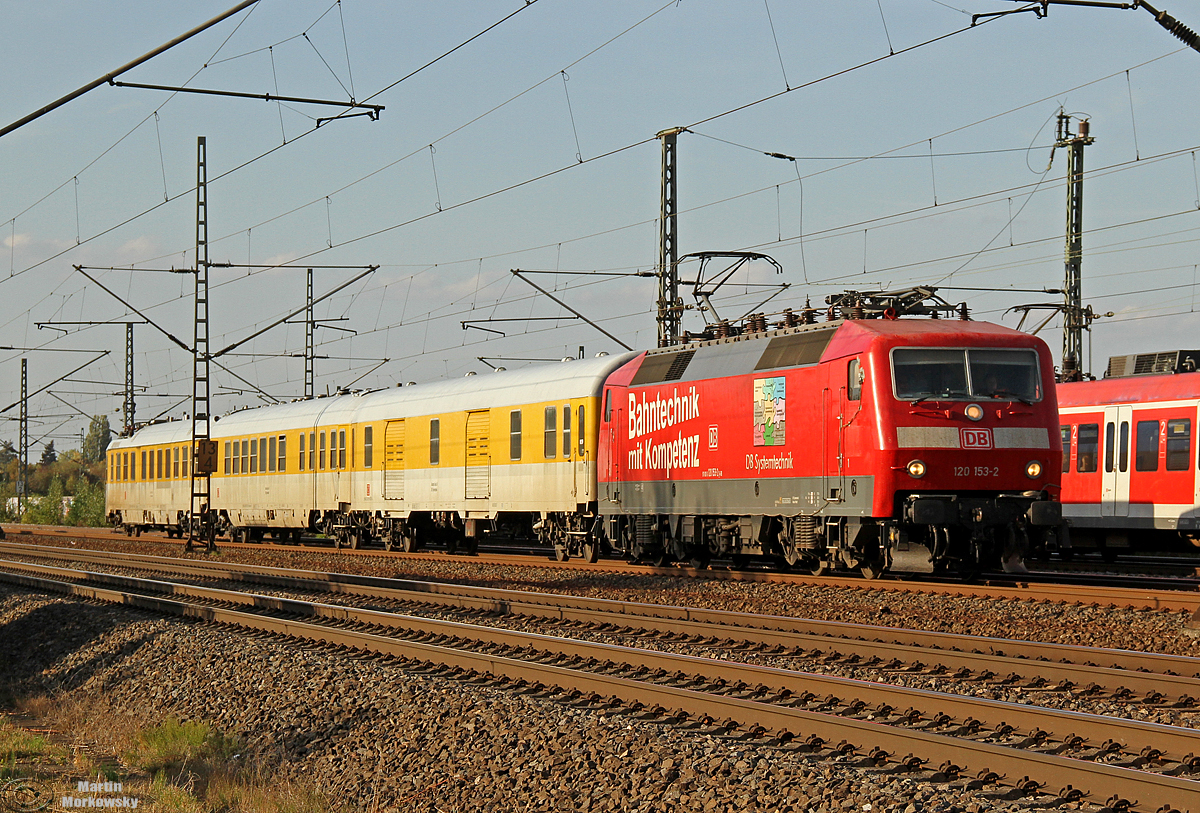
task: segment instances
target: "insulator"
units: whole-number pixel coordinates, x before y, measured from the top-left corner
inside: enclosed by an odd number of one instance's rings
[[[716,338],[725,338],[731,336],[731,327],[727,320],[723,320],[716,325]]]
[[[793,327],[800,324],[800,320],[790,307],[783,312],[783,327]]]
[[[748,332],[765,332],[767,328],[767,321],[764,314],[763,313],[753,314],[747,319],[746,327]]]
[[[1193,31],[1176,19],[1172,17],[1165,12],[1161,12],[1156,16],[1156,20],[1173,35],[1193,49],[1200,49],[1200,37]]]
[[[970,321],[970,312],[967,304],[964,302],[960,304],[958,310],[959,315],[959,319],[963,321]]]
[[[833,321],[837,319],[837,317],[835,314],[836,310],[836,306],[832,305],[828,309],[826,313],[826,321]]]
[[[864,309],[860,300],[855,305],[851,307],[849,317],[850,319],[859,320],[864,319]]]

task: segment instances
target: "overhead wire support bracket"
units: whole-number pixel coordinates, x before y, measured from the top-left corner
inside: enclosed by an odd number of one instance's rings
[[[596,329],[628,351],[633,351],[632,347],[605,330],[596,323],[552,294],[523,275],[525,272],[519,269],[511,269],[510,273],[528,284]]]
[[[1103,0],[1031,0],[1012,0],[1016,2],[1027,3],[1024,7],[1007,11],[981,13],[972,15],[972,27],[980,20],[1013,14],[1032,11],[1039,19],[1047,16],[1049,5],[1058,5],[1109,8],[1127,10],[1143,8],[1155,17],[1156,22],[1179,40],[1192,49],[1200,51],[1200,35],[1181,22],[1164,11],[1160,11],[1142,0],[1133,0],[1133,2],[1107,2]]]
[[[269,93],[261,94],[222,90],[193,88],[117,81],[110,79],[109,84],[115,87],[123,87],[185,93],[255,99],[270,102],[284,102],[333,106],[356,109],[363,108],[366,112],[352,115],[366,115],[373,121],[378,120],[379,113],[386,108],[381,105],[360,103],[352,100],[326,100],[310,98],[273,95]]]

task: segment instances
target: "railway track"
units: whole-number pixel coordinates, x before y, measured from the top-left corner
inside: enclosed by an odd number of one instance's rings
[[[461,560],[489,564],[546,568],[564,568],[585,573],[632,573],[646,575],[694,576],[717,580],[762,582],[856,588],[898,593],[920,593],[950,596],[979,597],[1191,612],[1198,615],[1196,623],[1200,625],[1200,579],[1176,581],[1138,579],[1129,586],[1113,585],[1111,577],[1099,583],[1084,577],[1067,582],[1071,578],[1057,579],[1057,574],[994,574],[978,583],[884,578],[868,581],[856,577],[814,576],[763,570],[707,569],[701,571],[681,566],[662,567],[634,566],[615,560],[602,560],[595,564],[576,562],[559,563],[546,556],[518,556],[481,553]],[[9,525],[7,531],[10,537],[71,538],[119,543],[125,537],[105,529]],[[339,550],[336,555],[352,557],[397,557],[402,560],[446,562],[449,555],[441,552],[398,553],[369,548],[365,550]],[[307,544],[293,545],[221,543],[223,549],[293,553],[300,551],[312,553],[333,552],[329,546]],[[184,542],[146,534],[144,541],[180,548]]]
[[[988,781],[1010,793],[1051,793],[1056,800],[1105,799],[1110,809],[1167,809],[1199,795],[1200,731],[816,674],[783,668],[471,624],[160,580],[4,561],[4,579],[27,586],[388,654],[435,669],[466,670],[460,677],[542,685],[542,691],[596,708],[618,708],[697,728],[760,733],[779,746],[850,755],[863,763],[935,774],[945,781]],[[42,550],[43,557],[176,572],[196,578],[257,583],[415,603],[447,603],[477,612],[523,614],[596,629],[614,628],[638,635],[722,642],[731,657],[752,649],[770,649],[774,657],[812,654],[811,644],[836,630],[844,637],[818,651],[841,658],[873,658],[899,673],[979,670],[980,685],[1020,682],[1030,691],[1074,692],[1188,707],[1200,693],[1200,659],[1113,652],[977,639],[974,652],[953,652],[968,636],[934,636],[945,649],[933,648],[923,632],[820,623],[812,630],[776,629],[782,622],[805,623],[802,619],[781,619],[650,605],[630,606],[614,602],[330,574],[294,573],[268,568],[165,560],[112,563],[117,557],[89,551]],[[856,652],[850,644],[856,635],[909,636],[909,642],[863,641]],[[1021,654],[997,648],[1032,647]],[[13,555],[17,546],[5,543],[3,553]],[[1051,655],[1062,663],[1030,660]]]

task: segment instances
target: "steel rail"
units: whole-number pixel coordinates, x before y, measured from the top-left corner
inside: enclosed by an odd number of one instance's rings
[[[981,675],[952,675],[956,680],[977,681],[980,686],[993,686],[1021,680],[1031,681],[1030,691],[1066,691],[1083,686],[1106,690],[1115,698],[1134,692],[1151,697],[1172,698],[1185,705],[1192,705],[1200,695],[1200,679],[1174,674],[1131,671],[1078,663],[1061,664],[995,655],[847,639],[833,641],[823,636],[718,625],[696,621],[667,619],[656,623],[654,630],[710,641],[717,639],[758,646],[789,649],[793,652],[763,652],[776,658],[800,655],[806,649],[828,650],[832,645],[844,657],[847,650],[858,656],[878,659],[876,663],[856,663],[857,667],[890,669],[879,662],[886,658],[895,663],[938,663],[942,667],[966,669]],[[95,572],[74,570],[0,559],[0,567],[110,586],[135,587],[142,583],[173,594],[260,605],[261,596]],[[591,624],[629,623],[630,618],[600,611],[550,609],[539,615],[540,605],[530,605],[523,614]],[[373,596],[409,601],[425,601],[421,593],[384,589],[371,590]],[[510,613],[521,611],[507,602],[485,601],[471,601],[480,610]],[[938,674],[933,672],[893,667],[897,673]],[[257,597],[245,600],[229,598],[244,595]],[[292,584],[305,590],[310,585]]]
[[[1064,783],[1059,798],[1067,798],[1073,788],[1097,797],[1134,799],[1130,809],[1174,810],[1173,804],[1200,794],[1200,782],[1118,766],[1073,759],[864,720],[653,683],[617,675],[609,675],[420,642],[173,600],[14,574],[2,574],[3,580],[46,592],[56,592],[116,604],[364,650],[514,680],[557,686],[567,691],[613,697],[624,703],[649,704],[701,718],[725,717],[744,725],[777,732],[783,740],[798,732],[826,743],[844,739],[862,750],[873,746],[872,756],[877,762],[902,751],[909,753],[901,763],[939,764],[986,775],[1034,777],[1040,785]],[[262,596],[267,605],[289,606],[306,603]],[[661,653],[633,650],[639,654],[663,657]],[[329,607],[335,613],[345,613],[349,608]],[[728,666],[728,662],[712,661],[713,666]],[[698,666],[706,659],[688,659]]]
[[[884,579],[866,580],[855,577],[820,576],[816,577],[792,573],[733,570],[698,570],[688,567],[661,567],[639,566],[635,569],[614,563],[561,563],[508,556],[482,556],[471,557],[470,562],[569,569],[597,573],[633,573],[650,575],[689,576],[715,580],[761,582],[846,588],[887,592],[1055,602],[1073,604],[1092,604],[1125,608],[1200,612],[1200,584],[1193,590],[1133,588],[1080,585],[1059,585],[1023,580],[1016,574],[1000,583],[988,582],[977,584],[938,582],[915,582]],[[116,541],[111,531],[98,534],[87,529],[41,526],[36,529],[9,525],[8,533],[23,535],[67,536]],[[380,557],[396,556],[403,560],[446,562],[446,554],[412,553],[392,553],[376,550],[338,550],[336,555]],[[285,545],[223,543],[222,547],[289,552],[314,549]],[[155,538],[154,543],[174,545],[183,543],[165,538]],[[334,548],[322,548],[325,552],[334,553]]]
[[[1200,658],[986,637],[790,617],[673,606],[387,578],[149,556],[130,557],[109,552],[20,545],[0,541],[0,552],[23,552],[35,557],[104,563],[112,566],[138,569],[137,562],[158,566],[145,569],[320,592],[358,595],[568,621],[635,626],[652,619],[655,630],[768,645],[829,649],[847,640],[860,652],[912,661],[914,651],[927,662],[958,665],[977,670],[1050,679],[1093,682],[1113,692],[1122,689],[1180,697],[1189,695],[1200,698]],[[1086,665],[1096,673],[1082,675],[1070,665]],[[1154,685],[1153,675],[1176,678]]]

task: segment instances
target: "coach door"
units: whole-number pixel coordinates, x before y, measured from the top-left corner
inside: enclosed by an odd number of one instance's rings
[[[466,499],[486,499],[490,497],[490,410],[468,412],[466,429],[465,494]]]
[[[405,420],[387,422],[385,429],[384,470],[384,498],[390,500],[403,500],[405,495]]]
[[[345,502],[352,502],[351,487],[351,477],[347,468],[349,462],[347,444],[350,429],[346,426],[340,426],[330,432],[330,466],[333,471],[333,478],[335,485],[335,500],[340,503]]]
[[[1129,499],[1129,483],[1131,463],[1131,442],[1132,406],[1106,406],[1104,411],[1102,484],[1101,501],[1101,517],[1128,517]]]

